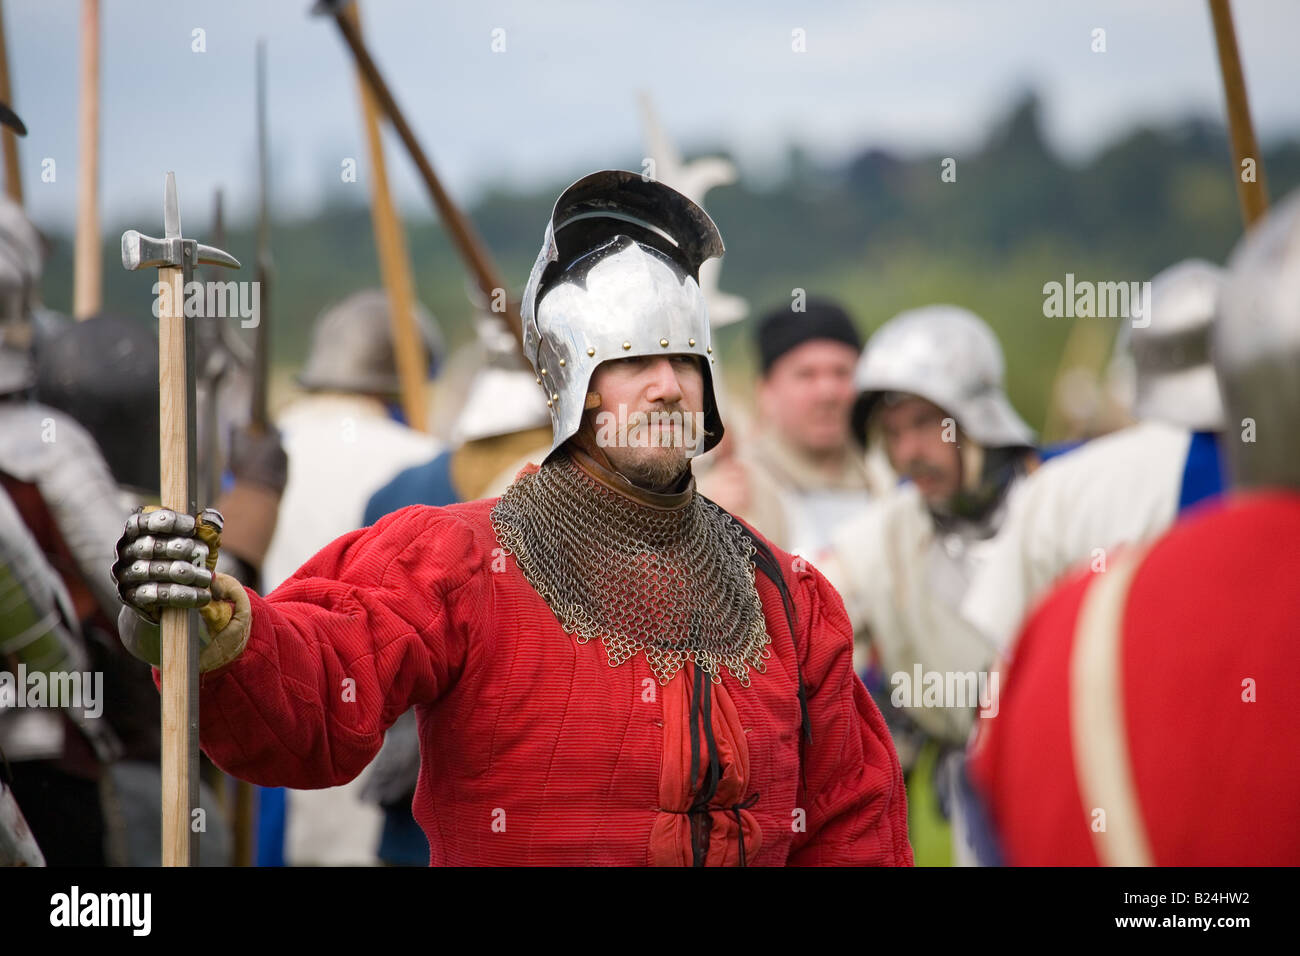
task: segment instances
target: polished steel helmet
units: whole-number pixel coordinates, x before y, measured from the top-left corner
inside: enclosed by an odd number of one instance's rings
[[[304,389],[395,396],[401,392],[387,296],[383,290],[371,289],[358,292],[325,310],[314,323],[310,353],[297,381]],[[414,315],[424,349],[430,376],[435,374],[444,354],[443,336],[434,318],[423,305],[416,302]]]
[[[686,353],[700,356],[704,374],[705,452],[718,443],[723,431],[714,392],[711,368],[714,360],[706,303],[698,281],[701,263],[723,254],[724,246],[715,224],[697,204],[670,188],[633,172],[611,171],[593,172],[562,192],[545,229],[543,245],[527,282],[521,306],[525,351],[550,412],[553,434],[552,453],[579,430],[592,373],[601,362],[629,357]]]
[[[855,384],[859,393],[853,412],[853,430],[865,444],[869,418],[878,400],[889,392],[908,393],[922,397],[949,413],[968,437],[985,448],[1034,447],[1035,434],[1012,407],[1003,390],[1004,362],[1001,347],[989,326],[974,313],[953,305],[933,305],[902,312],[884,324],[869,338],[856,368]]]
[[[514,338],[498,316],[479,316],[476,320],[476,333],[482,361],[471,379],[464,404],[452,428],[451,440],[455,444],[538,428],[550,423],[550,414],[541,393],[535,383],[535,377],[521,359]]]
[[[1227,419],[1224,438],[1234,484],[1242,486],[1277,486],[1300,488],[1300,455],[1297,451],[1297,435],[1300,431],[1300,191],[1293,192],[1243,238],[1229,261],[1216,321],[1211,334],[1211,353],[1223,397]]]
[[[1209,359],[1209,335],[1224,274],[1222,268],[1202,260],[1192,259],[1177,263],[1160,272],[1151,282],[1147,322],[1141,326],[1127,322],[1120,326],[1109,376],[1118,385],[1129,379],[1130,405],[1133,416],[1140,420],[1156,420],[1198,431],[1220,430],[1223,426],[1223,407],[1215,374]]]

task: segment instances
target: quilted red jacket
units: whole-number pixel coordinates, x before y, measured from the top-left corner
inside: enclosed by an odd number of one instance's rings
[[[1004,862],[1014,865],[1094,866],[1104,862],[1164,866],[1294,866],[1300,862],[1300,769],[1300,724],[1295,715],[1294,677],[1300,669],[1296,624],[1300,617],[1300,494],[1268,489],[1222,499],[1181,520],[1145,552],[1122,600],[1095,633],[1080,625],[1080,610],[1116,572],[1117,557],[1104,574],[1081,571],[1054,590],[1028,619],[1014,647],[995,718],[980,723],[970,774],[982,798],[984,836]],[[1084,687],[1092,700],[1105,700],[1115,717],[1104,724],[1079,720],[1092,714],[1076,695]],[[1098,654],[1098,637],[1104,637],[1111,653]]]
[[[407,707],[417,710],[422,763],[413,810],[431,845],[431,864],[690,865],[697,857],[708,865],[911,864],[903,781],[896,753],[881,717],[852,668],[852,635],[840,598],[817,571],[774,549],[793,599],[797,632],[793,641],[778,589],[762,574],[756,580],[773,643],[766,669],[743,688],[728,674],[710,689],[712,744],[696,734],[698,772],[692,775],[691,702],[697,686],[690,664],[665,685],[658,684],[641,653],[612,669],[600,643],[577,644],[499,544],[488,518],[495,498],[442,508],[412,506],[332,542],[268,597],[249,592],[253,624],[242,655],[201,678],[201,746],[218,766],[240,778],[264,785],[319,789],[354,779],[380,749],[384,732]],[[811,741],[802,741],[798,673],[805,686]],[[706,805],[689,812],[705,786],[713,792]]]

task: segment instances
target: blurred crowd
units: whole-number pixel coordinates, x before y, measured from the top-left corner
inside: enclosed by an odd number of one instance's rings
[[[1186,260],[1152,277],[1145,321],[1124,317],[1107,373],[1108,427],[1063,445],[1044,445],[1006,396],[1003,348],[985,320],[959,304],[918,302],[866,335],[851,303],[797,293],[751,321],[759,372],[751,394],[717,383],[729,423],[725,442],[693,463],[698,491],[828,577],[843,600],[855,633],[855,669],[885,716],[907,778],[910,835],[918,864],[1300,863],[1295,720],[1283,710],[1294,670],[1300,528],[1300,197],[1292,196],[1247,236],[1226,266]],[[158,862],[160,800],[158,698],[149,669],[123,651],[117,632],[122,604],[108,568],[126,516],[158,498],[158,350],[149,324],[106,313],[76,322],[41,306],[42,239],[17,205],[0,200],[0,670],[103,674],[103,719],[86,718],[83,707],[27,707],[0,695],[0,791],[21,813],[0,816],[0,857],[53,864],[146,864]],[[297,394],[267,430],[248,424],[246,367],[199,383],[199,429],[218,429],[221,458],[205,498],[224,515],[220,569],[269,594],[333,539],[410,505],[438,506],[498,496],[552,445],[549,403],[497,314],[476,319],[475,370],[449,433],[440,439],[406,425],[386,294],[363,289],[319,316]],[[414,718],[409,711],[389,731],[380,755],[351,785],[312,791],[240,786],[205,761],[203,863],[425,865],[430,850],[410,808],[421,763]],[[431,377],[446,365],[438,322],[421,306],[415,313]]]

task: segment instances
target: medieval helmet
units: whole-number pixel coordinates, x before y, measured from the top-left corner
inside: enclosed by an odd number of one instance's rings
[[[482,354],[482,363],[471,379],[464,404],[452,428],[452,440],[454,444],[537,428],[550,423],[550,415],[532,374],[520,357],[514,338],[498,317],[480,316],[476,321],[477,340]]]
[[[701,263],[723,254],[724,246],[715,224],[698,205],[669,187],[632,172],[609,170],[586,175],[563,191],[545,228],[543,244],[527,283],[521,306],[525,351],[550,412],[554,440],[548,457],[579,430],[590,381],[596,367],[607,360],[666,354],[699,355],[704,375],[705,452],[718,443],[723,432],[711,374],[713,359],[706,303],[698,281]]]
[[[1300,456],[1296,450],[1296,431],[1300,421],[1300,191],[1293,192],[1243,238],[1230,259],[1211,339],[1211,353],[1225,405],[1228,430],[1226,443],[1233,483],[1240,486],[1283,486],[1300,489]]]
[[[43,251],[40,236],[19,205],[0,194],[0,394],[26,391],[35,382],[31,354],[32,335],[31,317],[42,269]]]
[[[855,434],[865,444],[869,417],[880,398],[889,392],[914,393],[947,411],[970,439],[984,448],[1034,447],[1035,434],[1012,407],[1003,390],[1004,360],[1000,345],[988,325],[974,313],[954,305],[933,305],[906,311],[885,322],[869,339],[857,366],[855,382],[859,395],[851,418]]]
[[[306,363],[296,379],[304,389],[396,396],[401,390],[387,296],[383,290],[371,289],[358,292],[326,309],[317,319],[313,328],[311,346]],[[416,302],[413,313],[422,341],[430,376],[435,375],[444,354],[443,336],[434,318],[423,305]]]
[[[1223,427],[1223,408],[1218,385],[1209,357],[1209,335],[1224,274],[1222,268],[1202,260],[1184,260],[1161,271],[1151,282],[1147,324],[1139,325],[1124,324],[1120,328],[1108,377],[1119,384],[1129,379],[1132,412],[1138,420],[1157,420],[1194,430],[1217,430]]]

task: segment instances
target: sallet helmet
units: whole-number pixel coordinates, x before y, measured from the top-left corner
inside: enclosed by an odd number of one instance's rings
[[[922,397],[949,413],[968,437],[985,448],[1033,447],[1036,435],[1012,407],[1003,390],[1004,362],[1001,347],[989,326],[973,312],[953,305],[932,305],[903,312],[886,322],[869,338],[857,367],[854,381],[859,394],[853,413],[853,429],[865,444],[869,418],[878,400],[888,392],[910,393]]]
[[[699,355],[704,375],[704,452],[716,445],[723,434],[711,373],[714,358],[705,298],[699,286],[699,268],[705,261],[724,254],[723,242],[714,223],[698,205],[669,187],[632,172],[609,170],[590,174],[568,187],[557,200],[521,302],[525,351],[550,412],[554,440],[547,458],[579,430],[592,375],[597,366],[608,360],[666,354]]]

